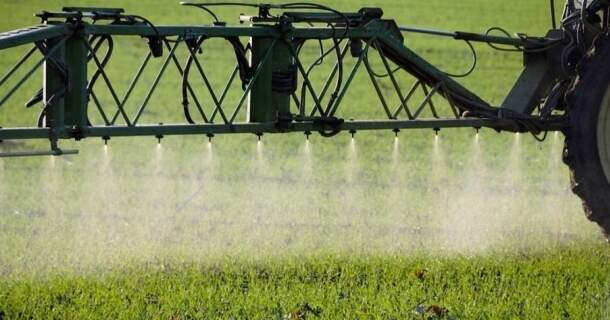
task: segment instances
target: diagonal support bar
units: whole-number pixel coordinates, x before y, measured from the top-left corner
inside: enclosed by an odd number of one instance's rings
[[[173,47],[168,56],[163,63],[162,67],[157,74],[143,102],[137,112],[134,118],[133,125],[135,126],[138,122],[148,104],[160,81],[167,68],[169,62],[174,55],[177,48],[181,42],[180,38]]]
[[[121,106],[121,103],[113,87],[109,78],[104,69],[103,65],[100,61],[90,44],[88,40],[83,39],[83,41],[86,45],[88,49],[91,53],[92,58],[95,63],[111,94],[124,120],[129,127],[131,123],[125,111]]]

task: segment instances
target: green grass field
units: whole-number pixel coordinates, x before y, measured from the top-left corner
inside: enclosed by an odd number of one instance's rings
[[[328,140],[314,135],[308,145],[302,135],[265,136],[259,145],[254,136],[221,136],[210,146],[203,137],[167,137],[160,147],[153,138],[113,139],[105,150],[101,141],[66,142],[64,146],[81,149],[78,157],[0,160],[0,319],[509,319],[610,319],[610,253],[597,228],[585,219],[578,199],[570,193],[567,169],[561,164],[562,136],[552,134],[542,145],[527,135],[501,134],[485,130],[476,138],[472,129],[444,130],[437,139],[431,131],[402,132],[396,141],[392,132],[358,133],[354,141],[346,134]],[[347,12],[365,6],[380,6],[400,23],[442,29],[481,32],[492,26],[542,36],[550,25],[545,1],[488,2],[483,0],[447,1],[343,1],[332,1],[332,6]],[[127,12],[143,15],[157,24],[200,24],[209,22],[203,13],[180,7],[173,1],[34,1],[0,2],[2,31],[37,23],[32,13],[74,5],[125,7]],[[478,44],[479,68],[472,76],[460,81],[491,102],[499,105],[520,70],[521,55],[495,51]],[[407,35],[406,44],[443,69],[458,72],[470,66],[468,48],[462,43]],[[151,121],[161,115],[181,122],[179,89],[180,80],[173,69],[142,119]],[[109,68],[110,77],[118,84],[128,85],[145,43],[117,39],[117,53]],[[25,109],[22,104],[41,86],[38,80],[29,82],[0,112],[0,126],[34,124],[39,108]],[[380,107],[363,75],[359,75],[346,103],[355,115],[371,118]],[[221,85],[230,67],[225,43],[211,41],[204,56],[215,86]],[[20,48],[0,53],[0,70],[5,70],[19,58]],[[3,143],[0,150],[42,147],[44,142]],[[225,20],[235,22],[239,11],[220,11]],[[311,60],[317,47],[306,47],[303,54]],[[107,92],[99,93],[101,101],[111,101]],[[132,112],[139,107],[136,100],[126,107]],[[146,85],[135,88],[134,95],[144,93]],[[92,112],[93,122],[100,118]]]

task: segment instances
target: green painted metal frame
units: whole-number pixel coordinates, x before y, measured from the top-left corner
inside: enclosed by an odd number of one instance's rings
[[[47,76],[43,101],[48,108],[46,121],[51,127],[39,128],[0,128],[0,140],[27,139],[49,139],[55,143],[60,139],[80,139],[91,137],[190,135],[206,134],[313,132],[337,133],[343,131],[377,130],[430,129],[465,127],[489,127],[497,130],[526,131],[517,119],[496,117],[491,113],[464,118],[464,111],[486,109],[499,111],[405,46],[401,32],[413,32],[452,37],[456,39],[516,46],[527,45],[523,39],[458,32],[447,32],[409,27],[400,27],[392,20],[372,19],[356,26],[314,27],[302,27],[291,24],[287,29],[278,23],[244,26],[151,26],[141,22],[126,24],[90,24],[82,20],[83,16],[67,13],[54,16],[69,19],[65,22],[51,20],[45,25],[0,35],[0,50],[31,43],[48,47],[42,59],[7,95],[0,99],[0,108],[20,86],[44,63]],[[119,37],[158,38],[167,52],[162,65],[135,115],[130,117],[124,109],[151,58],[151,52],[147,52],[123,97],[118,97],[98,55],[99,46],[87,39]],[[175,56],[176,50],[184,43],[214,102],[214,109],[211,115],[205,113],[191,84],[187,82],[186,92],[193,101],[204,123],[198,124],[139,124],[141,117],[166,70],[173,63],[182,76],[186,71]],[[266,38],[263,51],[256,49],[251,78],[245,87],[238,103],[231,113],[224,105],[225,99],[240,70],[237,65],[220,95],[214,92],[193,47],[186,41],[201,38],[250,38],[255,43]],[[386,119],[344,121],[335,117],[357,73],[363,66],[369,75],[374,89],[380,100]],[[336,48],[340,56],[318,95],[308,76],[308,71],[301,61],[294,40],[323,40],[348,41],[343,46]],[[283,61],[282,69],[286,70],[292,61],[302,82],[303,89],[316,103],[309,112],[296,94],[278,96],[269,86],[271,82],[270,60],[279,58]],[[346,80],[325,107],[323,102],[353,41],[363,41],[364,45]],[[368,60],[372,48],[377,51],[400,102],[394,109],[389,106]],[[96,95],[88,74],[101,81],[108,87],[116,108],[111,116],[107,114]],[[390,61],[404,68],[418,80],[406,93],[393,73]],[[308,13],[291,13],[299,21],[339,23],[341,19],[327,15]],[[255,97],[254,108],[249,111],[252,122],[238,123],[236,119],[249,96]],[[565,129],[565,124],[561,118],[538,122],[538,127],[548,131]],[[448,100],[450,108],[449,116],[441,116],[431,98],[436,95]],[[87,123],[87,114],[96,108],[104,120],[102,126]],[[425,99],[414,109],[410,109],[409,103],[418,89],[423,90]],[[296,104],[298,111],[288,119],[274,118],[276,113],[289,113],[290,99]],[[419,119],[426,107],[431,111],[434,119]],[[59,99],[51,100],[49,95],[64,88],[65,92]],[[0,88],[14,72],[13,68],[0,82]],[[22,62],[34,54],[35,48],[27,53]],[[68,76],[65,80],[61,76],[62,71]],[[91,63],[94,70],[86,70]],[[269,106],[262,105],[267,98]],[[407,119],[398,118],[404,113]],[[220,117],[222,122],[214,122]]]
[[[468,118],[468,119],[435,119],[417,121],[405,120],[360,120],[346,121],[340,124],[329,124],[310,122],[294,122],[280,128],[276,123],[240,123],[232,125],[220,124],[196,124],[192,125],[172,124],[141,125],[133,127],[121,125],[87,127],[86,137],[121,137],[171,135],[243,134],[252,133],[278,133],[330,131],[335,130],[346,132],[357,131],[425,129],[458,128],[480,128],[487,127],[491,128],[502,127],[509,128],[515,125],[514,121],[509,119],[504,120]],[[16,140],[27,139],[47,139],[51,131],[49,128],[7,128],[3,130],[2,136]],[[562,121],[548,122],[548,131],[560,131],[566,128]],[[74,138],[71,134],[60,137],[67,139]]]

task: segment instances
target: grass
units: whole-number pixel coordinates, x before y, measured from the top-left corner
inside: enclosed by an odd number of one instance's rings
[[[113,139],[108,149],[102,149],[99,141],[68,142],[64,145],[81,149],[78,158],[0,160],[0,319],[107,319],[269,319],[340,318],[373,319],[437,318],[458,319],[555,318],[610,319],[610,269],[607,245],[600,240],[597,229],[583,217],[578,201],[568,190],[566,168],[560,163],[561,137],[553,136],[543,145],[526,138],[483,131],[476,142],[472,130],[443,131],[437,143],[432,132],[403,132],[395,145],[392,132],[359,133],[353,146],[347,134],[328,140],[313,135],[308,149],[299,135],[265,137],[259,146],[251,136],[217,137],[210,148],[200,137],[168,137],[161,148],[151,138]],[[432,2],[334,1],[333,6],[346,10],[375,5],[384,7],[387,15],[407,24],[479,32],[496,24],[518,33],[543,34],[549,24],[545,3],[523,0],[490,4],[482,0]],[[488,100],[498,105],[519,72],[522,57],[479,46],[480,68],[463,83]],[[463,44],[408,35],[406,44],[445,70],[463,70],[470,64],[467,48]],[[201,24],[203,15],[171,3],[106,1],[103,6],[123,6],[160,24]],[[35,23],[32,12],[72,5],[95,5],[90,1],[24,1],[0,3],[0,10],[12,13],[0,21],[1,31]],[[179,78],[174,75],[163,82],[146,117],[150,121],[161,115],[180,122]],[[24,110],[22,105],[40,85],[32,80],[0,112],[0,124],[32,125],[37,109]],[[143,43],[119,40],[117,59],[111,63],[110,76],[118,84],[127,84]],[[346,103],[360,117],[374,116],[371,107],[380,105],[360,77]],[[205,58],[219,66],[208,71],[219,86],[229,63],[222,55],[223,42],[210,42]],[[2,70],[18,59],[18,49],[3,54],[0,64]],[[2,148],[29,148],[40,144],[30,143]],[[312,45],[303,52],[311,59],[316,50]],[[235,12],[223,11],[222,16],[235,20]],[[100,92],[100,98],[109,102],[108,93]],[[132,112],[138,107],[136,100],[128,106]]]
[[[95,318],[137,319],[155,318],[164,319],[207,319],[211,318],[234,319],[299,319],[319,317],[329,319],[406,319],[435,318],[434,306],[442,308],[443,317],[457,319],[553,318],[604,319],[609,316],[607,249],[600,246],[582,250],[563,248],[555,253],[535,254],[514,254],[481,258],[454,257],[450,258],[389,256],[366,256],[362,257],[330,256],[248,262],[219,261],[213,264],[177,264],[158,261],[136,267],[128,265],[116,271],[93,276],[54,277],[44,280],[25,280],[5,283],[0,297],[9,318],[27,317],[76,319]],[[587,254],[589,263],[583,264],[582,255]]]

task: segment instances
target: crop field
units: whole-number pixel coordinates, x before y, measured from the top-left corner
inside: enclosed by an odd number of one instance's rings
[[[252,135],[218,136],[209,144],[206,137],[165,137],[160,145],[154,138],[115,138],[106,146],[98,139],[62,142],[64,147],[80,149],[78,156],[0,160],[0,319],[495,319],[610,319],[610,249],[595,226],[584,217],[579,199],[569,189],[569,172],[562,162],[563,135],[551,133],[542,144],[529,135],[448,128],[437,135],[432,131],[366,132],[327,139],[314,134],[308,142],[302,134],[265,135],[260,142]],[[488,27],[499,26],[512,32],[543,36],[550,25],[547,1],[428,0],[382,1],[320,1],[345,12],[377,5],[400,24],[483,33]],[[199,11],[179,6],[176,1],[91,1],[0,1],[0,32],[38,23],[32,13],[69,6],[125,7],[127,13],[142,15],[158,25],[209,24],[209,17]],[[476,44],[479,68],[470,76],[459,81],[487,100],[499,105],[522,68],[521,54],[493,50],[484,44]],[[447,72],[459,73],[470,68],[471,54],[464,42],[407,34],[405,44]],[[182,122],[179,75],[170,69],[142,120],[163,114]],[[108,75],[117,83],[128,84],[147,44],[118,38]],[[0,124],[34,125],[40,106],[26,109],[23,105],[40,87],[40,80],[30,81],[0,111]],[[233,67],[228,44],[211,40],[201,55],[214,86],[222,85]],[[368,118],[380,105],[365,74],[358,75],[345,102],[358,117]],[[0,151],[44,148],[48,142],[1,142]],[[19,59],[23,47],[0,53],[0,74]],[[220,9],[221,18],[236,24],[239,10]],[[319,49],[314,45],[304,47],[302,54],[312,62]],[[108,92],[99,92],[100,101],[112,101]],[[134,97],[148,89],[147,84],[134,89]],[[135,112],[138,100],[125,107]],[[90,120],[99,122],[99,115],[92,111]],[[143,76],[152,79],[156,68]],[[320,68],[333,67],[330,60]],[[320,81],[324,72],[311,78]]]

